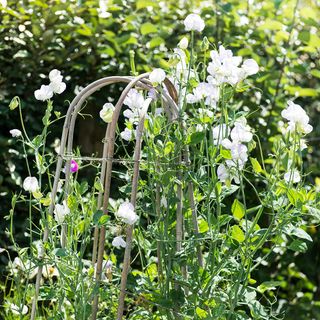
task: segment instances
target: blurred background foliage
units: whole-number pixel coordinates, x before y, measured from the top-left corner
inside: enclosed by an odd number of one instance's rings
[[[41,131],[44,104],[34,99],[34,91],[47,81],[48,72],[55,68],[61,70],[66,79],[68,89],[62,94],[54,98],[55,110],[65,113],[70,102],[79,90],[93,81],[105,76],[130,74],[129,51],[133,49],[138,73],[142,73],[156,67],[168,68],[170,64],[168,57],[185,33],[182,21],[189,12],[199,13],[206,22],[206,27],[202,34],[217,46],[222,43],[238,55],[255,58],[261,68],[253,83],[255,87],[241,93],[241,102],[238,106],[252,111],[251,124],[259,133],[265,156],[271,152],[271,141],[264,137],[277,135],[282,124],[280,114],[289,99],[293,99],[305,108],[315,129],[308,137],[308,148],[305,153],[306,182],[319,184],[320,130],[319,103],[320,83],[320,35],[319,31],[320,5],[316,0],[275,0],[257,1],[217,0],[213,1],[177,0],[156,1],[148,0],[64,0],[7,0],[0,0],[0,8],[0,212],[1,222],[0,247],[10,247],[5,231],[7,225],[3,218],[9,212],[11,195],[20,191],[21,182],[27,174],[19,147],[11,138],[8,130],[20,127],[18,115],[10,114],[8,106],[14,96],[21,97],[25,123],[32,137]],[[320,319],[319,227],[313,226],[308,229],[315,240],[306,254],[293,253],[284,257],[274,254],[254,278],[281,280],[282,284],[279,292],[278,309],[288,310],[285,319]],[[99,151],[99,138],[104,127],[97,125],[98,119],[94,117],[85,121],[81,120],[77,133],[81,140],[82,151],[88,154]],[[97,94],[95,100],[89,101],[87,111],[95,116],[108,97],[116,97],[119,93],[119,87],[111,87]],[[16,220],[15,230],[18,241],[24,242],[25,214],[22,208],[20,218]],[[53,145],[63,129],[60,121],[51,132],[50,140]],[[2,273],[7,261],[2,254],[0,264]],[[203,38],[197,36],[199,46]]]

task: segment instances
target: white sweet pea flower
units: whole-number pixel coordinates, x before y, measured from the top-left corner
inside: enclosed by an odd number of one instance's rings
[[[51,70],[49,74],[49,78],[50,82],[62,82],[63,78],[63,76],[62,76],[60,71],[56,69],[52,69],[54,70]]]
[[[202,32],[205,26],[205,24],[203,20],[199,15],[195,14],[190,14],[185,18],[184,23],[186,32],[187,31],[195,31]]]
[[[228,137],[230,133],[230,129],[228,128],[226,124],[220,124],[212,128],[212,132],[213,140],[214,145],[220,145],[223,139],[227,138]]]
[[[298,170],[294,169],[289,171],[284,174],[284,179],[287,183],[291,182],[293,183],[297,183],[301,181],[301,179],[300,174]]]
[[[232,141],[232,142],[228,139],[223,139],[221,143],[223,147],[230,150],[231,152],[232,159],[237,165],[242,166],[246,162],[248,158],[248,153],[247,155],[248,150],[246,146],[242,144],[237,141]]]
[[[114,238],[112,242],[112,245],[117,248],[120,249],[121,247],[124,248],[126,247],[126,243],[123,239],[122,236],[118,236]]]
[[[28,312],[28,307],[25,305],[20,306],[20,307],[12,303],[11,304],[10,302],[9,307],[11,311],[14,315],[26,315]]]
[[[57,94],[61,94],[66,88],[66,84],[61,80],[63,80],[63,76],[62,76],[60,71],[56,69],[53,69],[49,74],[50,83],[50,87],[51,87],[53,92]]]
[[[183,50],[186,50],[188,46],[188,42],[189,43],[187,38],[185,37],[183,37],[180,41],[178,45],[179,48]]]
[[[222,164],[219,165],[217,169],[217,173],[218,179],[222,182],[227,182],[231,183],[233,179],[236,184],[240,184],[240,180],[239,175],[238,168],[236,168],[233,162],[229,160],[227,160],[226,163],[226,165]]]
[[[134,131],[127,128],[125,128],[124,131],[121,132],[120,135],[123,140],[130,141],[132,138],[133,132]]]
[[[259,67],[257,63],[254,59],[248,59],[244,61],[241,68],[242,68],[243,72],[244,70],[245,77],[256,74],[259,70]]]
[[[282,117],[288,120],[289,122],[288,130],[290,131],[294,131],[296,130],[301,133],[306,134],[310,133],[313,129],[313,128],[309,123],[309,118],[305,111],[300,105],[296,104],[291,101],[288,101],[288,107],[284,110],[281,113]]]
[[[194,87],[192,94],[187,94],[186,98],[187,102],[188,103],[192,104],[200,102],[201,100],[205,100],[205,104],[210,106],[214,108],[216,107],[216,104],[219,98],[219,88],[212,84],[204,82],[201,82],[195,89]]]
[[[112,103],[105,103],[99,113],[100,117],[104,122],[109,123],[112,121],[113,111],[114,113],[115,108]]]
[[[57,94],[60,94],[65,91],[66,87],[66,84],[63,82],[52,82],[50,83],[50,87],[51,87],[53,92]]]
[[[53,90],[50,85],[41,85],[40,89],[39,89],[34,92],[34,95],[37,100],[44,101],[49,100],[53,95]]]
[[[7,6],[7,0],[0,0],[0,6],[1,4],[3,8],[6,8]]]
[[[165,80],[166,74],[164,70],[160,68],[157,68],[152,71],[149,76],[149,81],[150,79],[151,83],[156,85],[160,84]]]
[[[247,122],[245,118],[243,116],[235,121],[234,127],[231,131],[231,138],[233,141],[242,142],[250,142],[254,136],[252,135],[250,126],[247,125]]]
[[[227,168],[224,164],[220,164],[217,169],[217,173],[218,179],[222,182],[227,182],[225,181],[229,180],[229,173]]]
[[[23,186],[24,190],[32,193],[37,191],[39,188],[39,186],[38,181],[36,177],[28,177],[24,179]]]
[[[135,89],[130,89],[124,101],[124,104],[128,106],[131,110],[140,109],[144,101],[144,98],[142,94]]]
[[[248,76],[252,75],[258,72],[259,67],[255,60],[251,59],[245,60],[241,67],[240,65],[242,61],[242,57],[238,56],[233,56],[232,50],[226,50],[223,46],[219,46],[219,50],[214,50],[210,52],[210,54],[212,61],[208,65],[207,72],[214,78],[218,84],[227,83],[231,85],[236,85],[240,81],[244,79]]]
[[[138,220],[138,216],[136,214],[134,210],[134,206],[129,202],[125,202],[120,205],[118,211],[114,214],[119,218],[125,223],[132,225]]]
[[[64,221],[66,216],[70,214],[70,210],[67,205],[66,201],[63,201],[63,204],[56,204],[55,206],[54,213],[54,217],[56,221],[58,224],[62,224]]]
[[[23,133],[19,130],[17,129],[13,129],[8,132],[13,136],[11,137],[15,137],[14,138],[21,136],[22,134]]]
[[[168,205],[166,197],[163,195],[162,196],[160,202],[160,206],[161,206],[165,208],[167,208],[167,204]]]

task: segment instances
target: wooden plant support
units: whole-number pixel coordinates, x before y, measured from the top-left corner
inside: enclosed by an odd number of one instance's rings
[[[69,106],[64,123],[61,140],[61,145],[59,153],[51,195],[51,203],[48,210],[48,214],[52,216],[54,211],[59,179],[64,167],[63,165],[65,160],[65,198],[68,196],[70,180],[70,170],[72,155],[74,130],[76,121],[78,114],[87,98],[100,89],[108,85],[118,83],[125,83],[127,84],[115,106],[111,123],[108,124],[103,142],[103,157],[97,160],[101,161],[100,183],[104,186],[103,190],[98,193],[98,208],[103,208],[103,214],[108,215],[108,206],[110,194],[111,177],[113,161],[116,128],[119,116],[125,99],[130,89],[134,87],[149,91],[154,89],[163,101],[164,108],[169,120],[173,120],[177,119],[179,112],[177,104],[178,97],[175,88],[171,82],[167,79],[163,83],[166,89],[154,88],[149,80],[149,74],[145,73],[136,77],[126,76],[113,76],[100,79],[92,83],[83,89],[74,99]],[[121,280],[117,318],[119,320],[123,318],[124,306],[126,291],[127,278],[130,266],[130,259],[132,244],[133,230],[134,226],[128,225],[126,232],[126,243]],[[97,287],[100,285],[104,250],[105,246],[106,230],[105,226],[100,227],[96,226],[94,232],[92,259],[92,264],[96,266],[95,279]],[[135,207],[138,188],[139,170],[139,165],[144,124],[144,116],[142,116],[138,125],[135,148],[133,157],[134,165],[134,169],[132,181],[131,203]],[[30,319],[35,320],[40,286],[43,268],[43,257],[40,257],[40,262],[36,279],[34,298],[33,299]],[[177,249],[180,249],[182,238],[183,223],[182,208],[182,190],[180,190],[180,204],[177,213]],[[194,207],[193,191],[189,184],[188,187],[188,193],[190,204],[192,205],[193,229],[197,232],[198,226],[196,211]],[[99,301],[99,296],[97,293],[93,298],[91,319],[96,320],[97,316]],[[48,226],[46,224],[43,234],[43,244],[48,241],[50,234]],[[67,225],[62,225],[62,233],[61,246],[65,247],[65,237]],[[188,150],[184,150],[184,157],[187,163],[189,161]],[[202,256],[199,262],[202,266]]]

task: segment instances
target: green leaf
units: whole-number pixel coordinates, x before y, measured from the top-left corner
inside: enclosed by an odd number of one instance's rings
[[[221,149],[220,151],[220,155],[225,159],[232,159],[231,151],[226,149]]]
[[[240,243],[241,243],[245,240],[245,236],[243,231],[242,230],[238,225],[235,225],[231,227],[231,237],[236,240]]]
[[[138,0],[136,4],[136,6],[137,10],[149,7],[155,7],[157,5],[156,2],[155,2],[151,0]]]
[[[96,226],[97,225],[100,219],[103,215],[103,210],[98,210],[94,213],[93,218],[93,222]]]
[[[142,34],[142,35],[146,35],[152,33],[157,33],[158,31],[158,30],[155,24],[153,24],[149,22],[142,24],[140,30]]]
[[[199,318],[202,319],[206,318],[208,315],[208,313],[204,310],[199,307],[196,307],[196,313]]]
[[[262,168],[258,161],[256,160],[258,159],[252,158],[250,156],[250,160],[253,167],[253,169],[256,173],[260,173],[262,172]]]
[[[272,290],[276,290],[276,287],[282,284],[281,283],[280,281],[267,281],[265,282],[264,282],[260,285],[259,285],[257,289],[260,293],[264,293],[266,291]]]
[[[302,229],[298,227],[294,227],[293,225],[289,225],[285,230],[284,228],[284,232],[289,235],[292,236],[298,237],[298,238],[307,240],[311,242],[313,241],[311,237],[307,232]]]
[[[232,205],[231,210],[233,215],[235,219],[239,220],[243,219],[242,218],[245,214],[245,210],[244,206],[241,202],[236,199],[235,199]]]
[[[188,144],[197,144],[201,142],[201,140],[202,142],[205,136],[205,133],[203,132],[195,132],[191,134],[192,135],[187,138],[189,138],[188,140]]]
[[[296,252],[302,252],[302,253],[306,252],[308,248],[306,243],[300,240],[296,239],[294,241],[293,240],[289,246],[289,249]]]
[[[165,146],[164,149],[164,155],[167,155],[171,153],[174,149],[174,143],[170,141],[168,141]]]
[[[98,224],[101,226],[106,225],[108,221],[110,218],[110,216],[105,214],[103,214],[100,218]]]
[[[314,69],[310,71],[311,75],[313,75],[315,77],[320,78],[320,70],[316,69]]]
[[[66,257],[68,255],[66,249],[60,248],[58,248],[53,251],[53,252],[55,256],[60,257]]]
[[[161,44],[165,42],[163,38],[159,37],[156,37],[152,39],[149,43],[150,49],[160,46]]]
[[[203,219],[200,219],[199,222],[198,227],[199,225],[199,231],[200,233],[204,233],[208,231],[209,229],[208,223]]]
[[[250,309],[251,313],[255,320],[256,319],[260,319],[258,320],[265,319],[269,319],[269,317],[263,306],[256,300],[255,300],[248,304],[248,305]]]

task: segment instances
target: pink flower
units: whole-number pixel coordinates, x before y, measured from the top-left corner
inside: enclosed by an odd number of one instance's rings
[[[70,171],[71,172],[73,173],[78,171],[79,167],[78,163],[74,160],[71,160]]]

